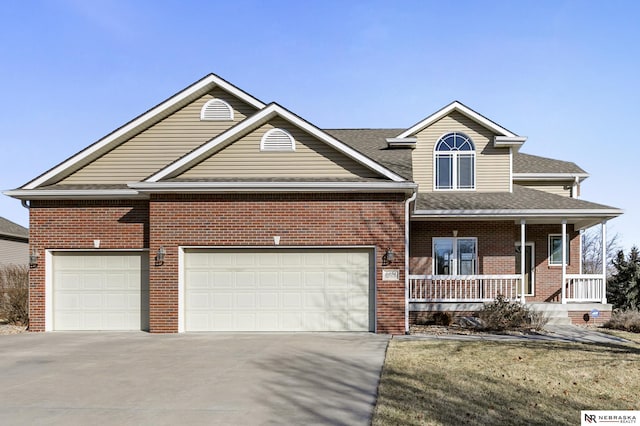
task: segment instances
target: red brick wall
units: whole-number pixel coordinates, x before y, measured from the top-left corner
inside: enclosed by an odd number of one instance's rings
[[[438,222],[416,221],[411,223],[410,264],[410,274],[432,274],[432,238],[437,237],[453,237],[453,229],[458,231],[458,237],[476,237],[478,242],[479,274],[515,274],[515,243],[520,241],[520,225],[514,225],[513,221],[500,221]],[[550,225],[526,225],[526,241],[535,243],[535,296],[527,299],[531,301],[541,301],[560,302],[562,270],[561,266],[549,266],[548,261],[548,234],[561,234],[561,224]],[[580,250],[579,232],[573,231],[573,225],[567,225],[567,232],[570,237],[570,257],[566,273],[579,274]]]
[[[548,234],[561,234],[561,224],[556,225],[527,225],[526,232],[526,241],[535,243],[535,293],[534,297],[528,297],[527,300],[534,301],[561,302],[561,294],[562,268],[560,265],[549,266]],[[567,233],[569,234],[570,244],[569,262],[566,269],[568,274],[576,274],[580,273],[580,239],[579,232],[575,232],[572,225],[567,225]],[[519,224],[516,231],[519,239]]]
[[[228,195],[152,195],[150,203],[150,250],[153,255],[162,244],[167,251],[163,266],[150,266],[150,332],[177,332],[178,284],[178,246],[273,246],[273,236],[281,236],[280,246],[311,246],[370,245],[376,247],[377,332],[400,334],[404,333],[404,198],[401,194],[232,194]],[[391,247],[396,254],[392,268],[400,269],[400,281],[381,281],[382,257],[387,247]]]
[[[417,221],[411,223],[410,254],[410,273],[415,274],[432,274],[432,238],[437,237],[453,237],[453,229],[458,231],[457,238],[472,237],[477,237],[478,263],[479,274],[513,274],[515,267],[515,238],[513,225],[512,221],[490,222],[477,221],[469,222],[429,222]]]
[[[376,286],[377,332],[404,334],[404,197],[400,194],[318,194],[314,195],[292,194],[238,194],[234,195],[154,195],[150,201],[33,201],[31,212],[31,243],[42,255],[40,264],[30,272],[31,330],[44,331],[44,249],[93,248],[93,239],[101,239],[101,248],[150,248],[150,332],[176,332],[178,328],[178,246],[187,245],[218,246],[272,246],[274,234],[281,236],[281,246],[310,246],[367,245],[376,247]],[[396,254],[392,268],[400,270],[400,281],[381,281],[382,255],[389,246]],[[164,265],[156,266],[153,257],[162,244],[167,252]]]
[[[30,251],[35,248],[40,256],[37,267],[30,269],[30,301],[30,331],[45,331],[45,249],[92,249],[94,239],[101,239],[100,249],[138,249],[147,247],[149,234],[148,217],[148,202],[139,200],[119,201],[102,200],[88,201],[41,201],[33,200],[30,206]]]

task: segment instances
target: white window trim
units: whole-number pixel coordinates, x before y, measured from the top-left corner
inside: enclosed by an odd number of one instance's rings
[[[234,120],[234,111],[230,104],[222,99],[218,98],[213,98],[206,102],[201,109],[200,116],[200,120],[205,121],[230,121]],[[224,105],[228,109],[229,115],[228,117],[220,118],[205,118],[205,112],[207,107],[214,103],[219,103]]]
[[[536,243],[527,241],[526,243],[525,241],[525,246],[530,246],[531,248],[532,260],[532,268],[530,272],[532,277],[532,284],[531,293],[525,293],[525,296],[535,296],[535,289],[536,285],[535,276],[535,266],[536,266],[535,262],[536,256],[535,248],[535,244]],[[520,241],[517,241],[515,244],[516,247],[520,247],[521,245]],[[517,270],[516,273],[518,274]]]
[[[548,266],[559,267],[563,266],[562,263],[562,259],[558,262],[552,262],[552,243],[551,245],[552,238],[557,237],[562,238],[562,234],[560,233],[558,234],[548,234]],[[570,265],[570,255],[571,251],[570,244],[571,240],[568,232],[566,235],[567,240],[566,243],[566,248],[568,252],[566,257],[567,265]]]
[[[455,276],[459,275],[457,271],[458,270],[457,247],[458,240],[474,240],[475,244],[475,256],[474,260],[475,270],[473,275],[477,275],[479,267],[478,258],[478,237],[443,237],[432,237],[432,252],[431,250],[432,258],[432,274],[436,276],[436,263],[435,246],[436,240],[452,240],[453,243],[452,248],[454,257],[450,259],[451,265],[450,268],[453,272],[448,275]],[[456,266],[453,269],[451,266]]]
[[[261,139],[260,146],[260,151],[265,152],[291,152],[295,151],[295,140],[293,136],[286,130],[281,128],[273,128],[264,133]],[[285,134],[289,138],[290,142],[290,149],[265,149],[265,143],[271,134],[276,132],[281,132]]]
[[[451,131],[443,134],[437,139],[433,149],[433,191],[451,191],[464,192],[475,191],[477,187],[477,161],[476,148],[472,138],[463,132],[455,131]],[[457,188],[458,182],[457,172],[458,167],[457,162],[458,153],[460,153],[472,156],[473,164],[473,188]],[[438,151],[437,147],[442,138],[452,133],[458,133],[464,135],[470,142],[473,145],[474,151]],[[452,188],[438,188],[437,181],[437,171],[438,173],[437,160],[440,152],[440,155],[451,155],[452,161]]]

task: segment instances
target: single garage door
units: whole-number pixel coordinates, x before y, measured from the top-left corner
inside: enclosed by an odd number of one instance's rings
[[[190,331],[373,331],[374,318],[372,258],[372,249],[258,249],[218,250],[192,249],[185,252],[185,330]]]
[[[139,252],[58,252],[53,254],[53,330],[148,330],[148,254]]]

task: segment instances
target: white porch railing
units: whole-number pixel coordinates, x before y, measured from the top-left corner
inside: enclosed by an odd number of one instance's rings
[[[456,276],[444,275],[409,275],[409,302],[483,302],[495,300],[500,295],[512,300],[517,298],[521,275],[460,275]]]
[[[599,274],[588,275],[584,274],[568,274],[565,276],[566,296],[567,302],[601,302],[604,298],[604,294],[605,288],[603,276]]]

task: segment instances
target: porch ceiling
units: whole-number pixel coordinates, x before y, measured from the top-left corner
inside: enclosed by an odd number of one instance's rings
[[[594,225],[602,221],[614,218],[622,214],[622,210],[612,207],[583,200],[548,193],[514,184],[512,193],[449,192],[440,192],[422,193],[417,196],[411,220],[513,220],[518,223],[521,219],[526,219],[527,223],[558,223],[563,220],[574,225],[578,229],[583,229]]]

